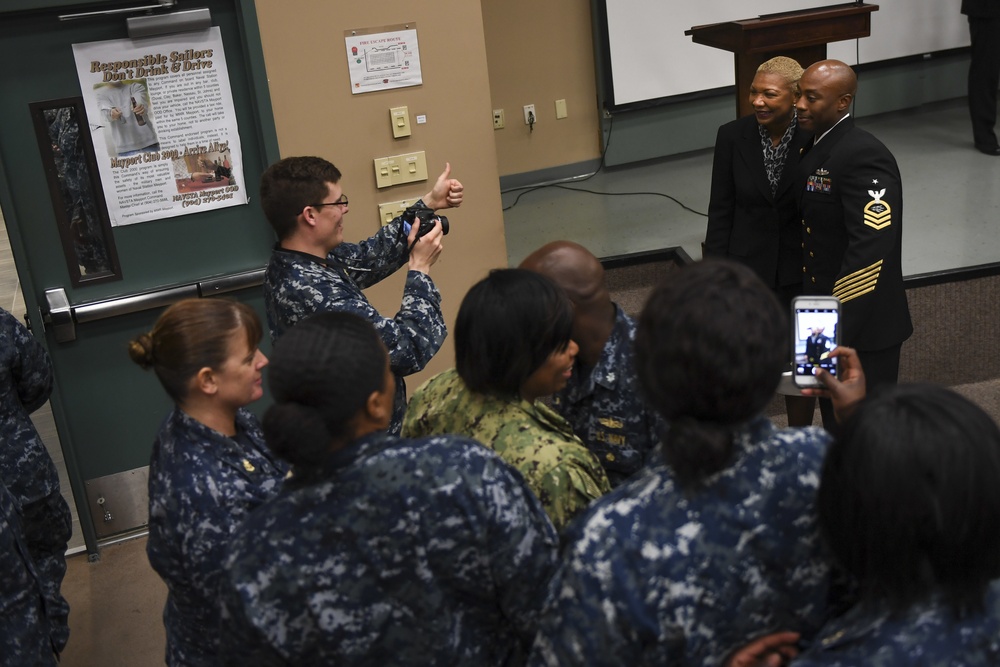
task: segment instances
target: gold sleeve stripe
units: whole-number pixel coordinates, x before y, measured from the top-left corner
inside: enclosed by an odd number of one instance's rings
[[[845,303],[850,301],[865,294],[874,290],[876,286],[873,284],[872,286],[862,291],[845,296],[839,296],[841,303]]]
[[[848,280],[843,280],[836,282],[833,288],[833,293],[836,294],[839,292],[847,292],[852,290],[858,286],[867,282],[877,280],[880,274],[880,267],[876,268],[854,276]]]
[[[846,283],[851,283],[866,279],[866,274],[874,273],[877,277],[883,262],[882,260],[878,260],[878,261],[867,267],[861,269],[845,276],[836,281],[834,285],[834,291]]]
[[[857,285],[849,289],[834,290],[833,295],[839,298],[843,303],[874,290],[877,282],[877,276],[871,280]]]
[[[877,283],[879,275],[877,274],[864,279],[837,287],[833,289],[833,295],[849,294],[857,290]]]
[[[875,289],[880,273],[883,261],[880,260],[871,265],[847,275],[836,282],[833,289],[833,295],[839,298],[842,302],[846,302],[868,293]]]

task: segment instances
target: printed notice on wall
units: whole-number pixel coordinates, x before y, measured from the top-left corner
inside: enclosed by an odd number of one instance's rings
[[[422,85],[422,79],[415,23],[394,27],[371,29],[358,29],[345,31],[345,38],[352,91],[355,94],[411,86]]]
[[[127,225],[247,203],[239,135],[227,67],[219,28],[135,40],[125,39],[72,45],[104,192],[113,226]]]

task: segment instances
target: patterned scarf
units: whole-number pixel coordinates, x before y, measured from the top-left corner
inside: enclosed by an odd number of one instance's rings
[[[761,136],[764,164],[766,173],[771,189],[772,197],[775,195],[787,156],[789,146],[797,125],[797,118],[793,115],[789,125],[777,146],[772,145],[771,137],[764,125],[757,125]]]

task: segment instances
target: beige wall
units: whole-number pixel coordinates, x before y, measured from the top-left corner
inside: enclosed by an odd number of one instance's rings
[[[488,61],[489,85],[493,108],[504,108],[506,117],[506,128],[494,131],[499,174],[505,176],[599,158],[601,149],[596,87],[590,4],[584,0],[481,0]],[[527,104],[535,104],[538,121],[532,134],[524,123],[523,106]],[[556,120],[554,102],[558,99],[567,99],[568,118]]]
[[[347,240],[367,238],[378,229],[377,203],[421,196],[430,189],[431,182],[398,186],[379,191],[375,187],[373,158],[424,149],[432,181],[448,160],[467,191],[463,207],[446,213],[453,224],[441,259],[430,272],[442,293],[446,320],[451,330],[460,301],[469,287],[493,267],[507,265],[495,145],[493,136],[483,20],[479,3],[457,0],[415,3],[401,0],[349,3],[324,0],[257,0],[256,4],[281,156],[316,154],[334,162],[343,173],[342,185],[352,204],[344,225]],[[345,55],[344,30],[392,25],[414,21],[417,30],[423,76],[422,86],[352,95]],[[405,270],[366,292],[376,309],[390,317],[399,309]],[[455,364],[451,337],[426,371],[408,380],[410,393],[428,376]],[[393,139],[390,126],[389,108],[408,105],[413,133],[408,139]],[[426,114],[427,124],[416,125],[416,114]]]

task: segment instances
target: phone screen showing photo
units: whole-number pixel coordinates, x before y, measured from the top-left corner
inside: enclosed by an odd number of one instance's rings
[[[836,374],[836,358],[828,355],[836,346],[839,340],[838,331],[839,321],[837,308],[795,308],[795,337],[794,374],[798,377],[813,377],[816,367],[822,367],[832,374]]]

